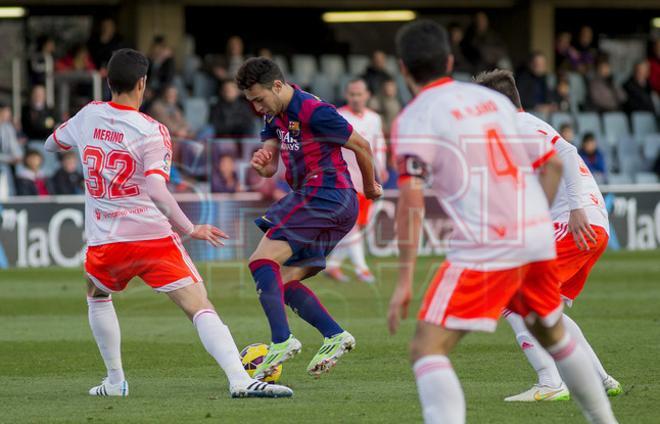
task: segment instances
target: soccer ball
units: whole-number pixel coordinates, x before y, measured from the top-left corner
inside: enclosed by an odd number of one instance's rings
[[[245,369],[252,378],[256,369],[263,361],[268,352],[268,345],[261,343],[255,343],[247,346],[240,353],[242,363]],[[273,374],[263,379],[262,381],[273,383],[277,382],[281,376],[282,370],[282,364],[280,364]]]

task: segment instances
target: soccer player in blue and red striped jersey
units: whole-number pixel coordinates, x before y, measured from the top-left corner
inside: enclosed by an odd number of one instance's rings
[[[335,321],[311,290],[300,282],[324,269],[326,257],[343,237],[353,228],[358,214],[357,196],[341,151],[342,146],[355,152],[363,179],[365,196],[374,200],[382,195],[382,188],[375,180],[372,152],[369,145],[336,110],[333,106],[285,81],[283,73],[273,61],[265,58],[252,58],[245,62],[239,70],[236,78],[239,86],[259,114],[264,114],[264,127],[261,134],[263,147],[254,153],[251,164],[262,177],[271,177],[277,172],[280,155],[286,168],[286,179],[293,191],[273,205],[255,223],[266,233],[250,258],[249,266],[257,287],[259,298],[270,325],[272,337],[269,353],[255,372],[255,378],[262,378],[271,374],[277,366],[300,351],[302,345],[291,333],[286,317],[285,303],[303,319],[318,329],[324,337],[324,344],[308,366],[308,372],[314,377],[330,370],[341,356],[355,346],[355,339]]]

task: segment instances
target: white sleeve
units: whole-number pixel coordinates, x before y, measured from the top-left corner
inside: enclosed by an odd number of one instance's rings
[[[581,205],[580,196],[582,192],[582,187],[581,178],[579,170],[579,156],[576,147],[560,137],[555,144],[555,148],[563,164],[563,177],[565,181],[566,192],[568,199],[570,210],[580,209]]]
[[[146,176],[146,186],[148,195],[163,214],[180,230],[185,234],[191,234],[194,228],[193,223],[189,220],[167,188],[165,177],[157,172]]]
[[[162,124],[158,124],[158,131],[146,139],[137,147],[140,149],[139,156],[142,158],[144,166],[144,175],[147,176],[154,174],[159,174],[169,183],[172,154],[172,146],[169,131]]]
[[[76,146],[79,138],[80,131],[79,126],[82,119],[80,116],[83,112],[84,108],[68,120],[63,123],[56,129],[53,132],[47,139],[44,147],[48,151],[54,152],[63,151],[67,151]]]
[[[375,135],[376,139],[374,143],[374,152],[376,167],[377,171],[382,173],[387,169],[387,165],[386,160],[387,149],[383,131],[382,126],[382,120],[380,116],[377,116],[377,129]]]

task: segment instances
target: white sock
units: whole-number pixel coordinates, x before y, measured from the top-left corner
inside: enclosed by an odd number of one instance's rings
[[[464,424],[466,412],[465,401],[461,386],[448,358],[443,355],[428,355],[416,361],[413,367],[423,411],[424,423],[429,424]]]
[[[580,406],[589,423],[612,424],[617,423],[599,377],[582,345],[566,330],[561,341],[547,349],[555,360],[560,373],[571,394]]]
[[[107,298],[96,298],[88,297],[88,318],[91,329],[107,369],[107,374],[110,384],[117,384],[123,381],[125,378],[122,365],[120,348],[121,340],[120,328],[115,310],[113,304],[112,299],[109,295]]]
[[[586,339],[583,333],[579,327],[570,317],[563,313],[563,319],[564,325],[566,329],[582,346],[591,360],[602,381],[606,379],[609,376],[596,354]]]
[[[368,271],[369,270],[368,266],[366,262],[365,253],[363,242],[363,238],[360,232],[358,235],[352,242],[349,248],[349,255],[351,260],[355,267],[358,272]]]
[[[212,355],[225,373],[231,386],[238,384],[248,383],[252,380],[244,369],[240,359],[240,355],[232,336],[228,328],[220,319],[216,312],[211,309],[202,309],[195,314],[192,321],[207,352]]]
[[[516,340],[526,356],[528,361],[537,373],[539,384],[556,388],[560,386],[562,381],[554,361],[544,348],[538,342],[529,331],[526,326],[523,319],[520,315],[506,310],[505,315],[507,321],[511,326],[515,334]]]

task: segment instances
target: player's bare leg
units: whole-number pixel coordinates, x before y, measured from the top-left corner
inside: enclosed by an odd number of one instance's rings
[[[282,277],[285,282],[284,289],[284,299],[286,304],[303,319],[318,330],[324,336],[324,343],[309,364],[307,370],[310,375],[317,376],[330,371],[336,364],[341,356],[355,348],[356,341],[354,337],[337,323],[313,292],[300,281],[319,270],[309,267],[294,267],[284,266],[282,270]]]
[[[244,369],[240,359],[239,353],[229,329],[220,319],[211,303],[208,299],[206,290],[202,283],[196,283],[167,293],[170,298],[179,306],[193,323],[205,348],[218,363],[225,373],[229,381],[230,390],[232,397],[289,397],[294,393],[287,387],[263,383],[251,378]]]
[[[575,400],[580,406],[585,416],[590,423],[603,423],[610,424],[617,423],[599,377],[587,353],[581,343],[566,330],[562,319],[550,327],[545,327],[538,318],[533,325],[528,325],[529,329],[539,342],[550,354],[554,359],[560,374]]]
[[[98,288],[88,279],[87,287],[88,318],[91,329],[107,370],[107,375],[99,385],[90,389],[89,394],[95,396],[128,396],[128,383],[126,382],[122,365],[120,345],[121,341],[120,327],[110,294]]]
[[[448,356],[459,341],[466,333],[462,331],[449,330],[435,325],[420,321],[417,325],[416,333],[411,344],[411,359],[423,412],[424,422],[429,423],[440,423],[463,424],[465,420],[466,411],[464,395],[459,381],[453,369]]]

